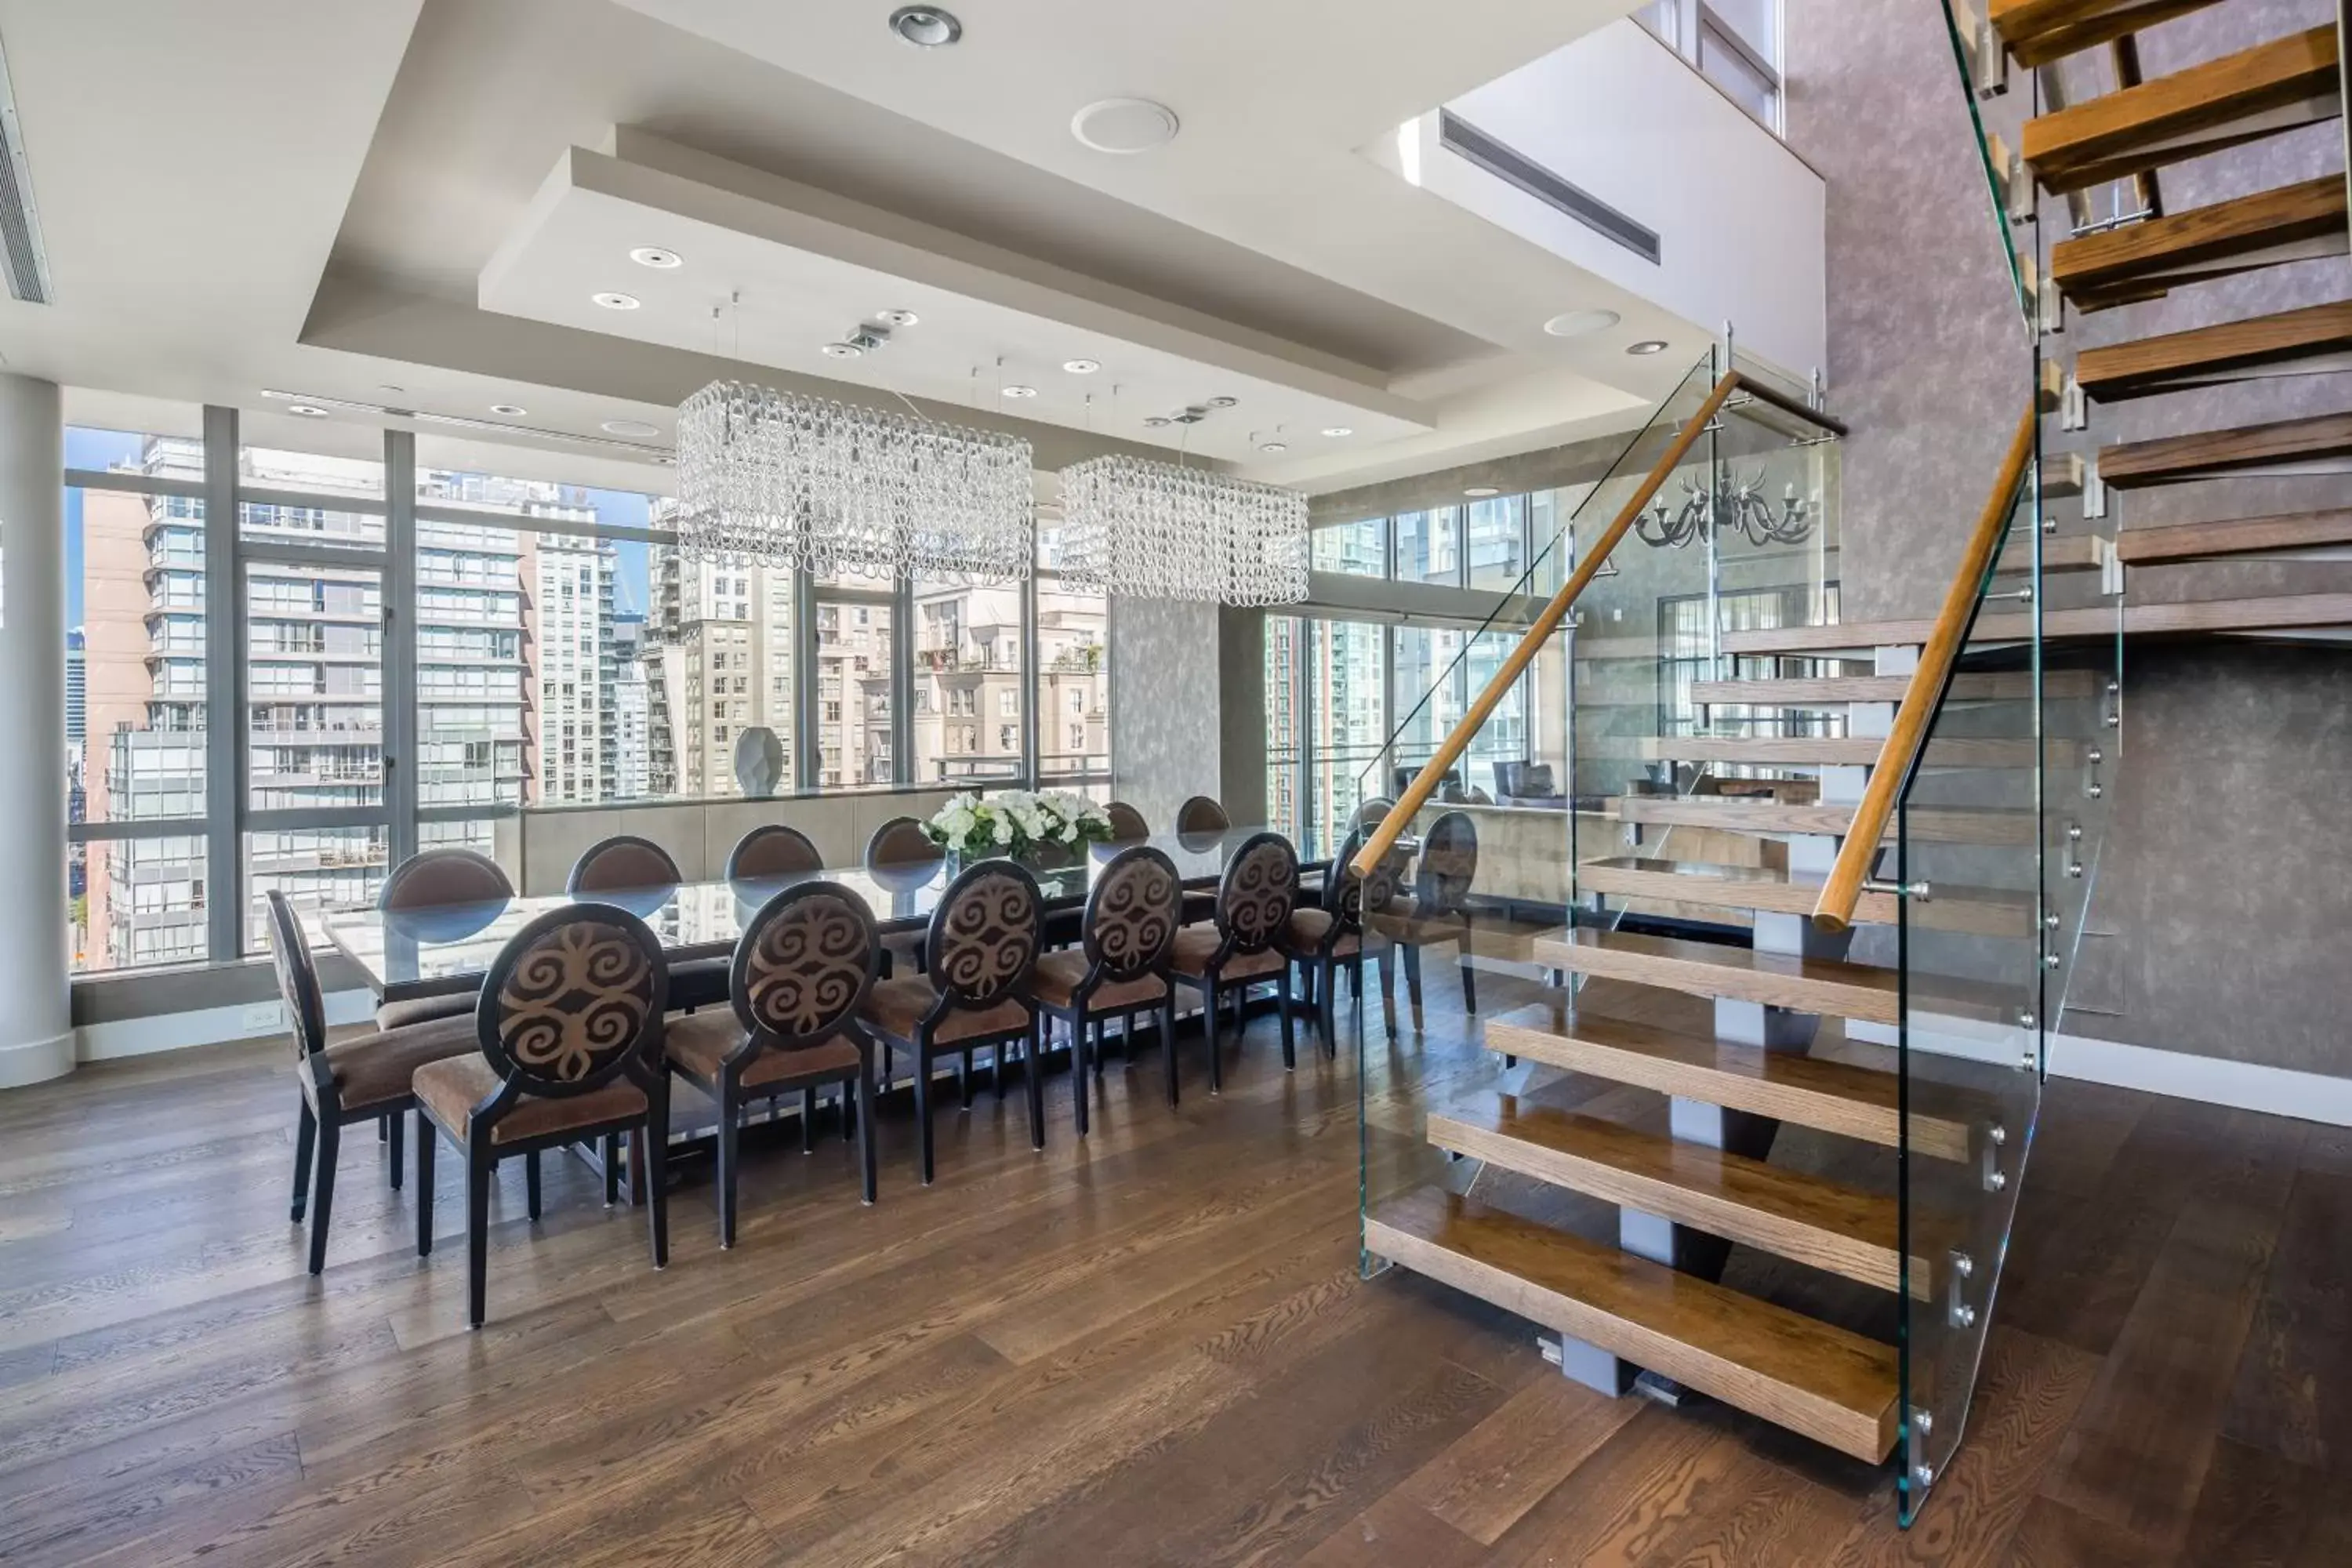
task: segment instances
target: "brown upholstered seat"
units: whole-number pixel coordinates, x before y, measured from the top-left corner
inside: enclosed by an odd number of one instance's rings
[[[708,1010],[691,1016],[670,1019],[666,1030],[665,1052],[667,1062],[703,1080],[716,1080],[724,1060],[748,1038],[745,1029],[731,1011]],[[745,1067],[740,1083],[747,1090],[771,1085],[787,1089],[810,1079],[831,1081],[857,1072],[862,1055],[855,1041],[838,1037],[804,1049],[787,1051],[770,1049],[757,1054]]]
[[[431,1022],[461,1019],[470,1024],[477,1007],[477,997],[468,992],[385,1002],[377,1007],[374,1016],[379,1030],[389,1031]],[[472,1038],[469,1026],[467,1039]]]
[[[1178,973],[1192,978],[1206,975],[1223,940],[1214,929],[1189,928],[1178,933],[1170,965]],[[1234,982],[1280,973],[1286,960],[1278,951],[1269,948],[1254,952],[1230,953],[1218,972],[1221,982]]]
[[[1123,843],[1142,841],[1151,837],[1149,822],[1136,807],[1125,801],[1113,801],[1105,805],[1105,813],[1110,826],[1110,841]]]
[[[386,1030],[330,1044],[320,1055],[333,1079],[340,1104],[346,1114],[357,1114],[376,1107],[397,1104],[404,1108],[415,1073],[427,1064],[477,1050],[474,1018],[469,1011],[464,1017],[437,1020]]]
[[[939,993],[928,976],[919,974],[877,982],[868,998],[864,1016],[868,1023],[903,1042],[913,1042],[919,1023],[937,1003]],[[944,1015],[933,1027],[933,1043],[943,1045],[1019,1031],[1028,1026],[1029,1015],[1018,1003],[1006,999],[979,1009],[956,1008]]]
[[[518,1100],[512,1109],[492,1126],[492,1145],[518,1142],[576,1128],[599,1127],[647,1113],[647,1099],[643,1089],[625,1077],[582,1095],[559,1098],[527,1096]],[[478,1050],[436,1061],[416,1069],[414,1079],[415,1095],[454,1140],[462,1145],[468,1136],[470,1110],[501,1086],[499,1075]]]
[[[823,859],[811,840],[798,830],[783,824],[765,824],[748,832],[730,852],[723,875],[730,880],[778,877],[815,872],[822,868]]]
[[[662,847],[639,837],[622,835],[604,839],[583,853],[567,879],[566,892],[576,898],[591,898],[601,893],[633,891],[677,885],[684,879],[675,860]]]
[[[1075,1005],[1076,994],[1089,971],[1090,964],[1082,951],[1066,950],[1040,955],[1032,977],[1031,991],[1037,1000],[1055,1009],[1066,1010]],[[1160,1005],[1168,994],[1167,983],[1156,975],[1144,975],[1128,981],[1102,983],[1087,998],[1091,1011],[1113,1013]]]
[[[1421,903],[1412,893],[1400,893],[1383,909],[1366,911],[1366,922],[1371,929],[1398,941],[1423,943],[1458,940],[1466,930],[1466,922],[1457,910],[1424,915]]]
[[[1295,952],[1321,949],[1337,917],[1331,910],[1319,908],[1307,908],[1293,911],[1289,929],[1289,943]],[[1348,931],[1340,934],[1330,949],[1333,957],[1351,957],[1361,951],[1361,939],[1357,932]]]

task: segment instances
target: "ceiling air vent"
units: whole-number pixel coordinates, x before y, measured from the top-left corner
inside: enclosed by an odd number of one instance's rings
[[[1659,235],[1590,195],[1549,168],[1522,154],[1447,110],[1440,110],[1440,143],[1444,148],[1561,212],[1654,264],[1661,262],[1662,247]]]
[[[41,304],[49,303],[50,292],[47,262],[32,195],[29,167],[25,153],[20,122],[6,67],[5,50],[0,50],[0,271],[4,269],[10,294],[18,300]]]

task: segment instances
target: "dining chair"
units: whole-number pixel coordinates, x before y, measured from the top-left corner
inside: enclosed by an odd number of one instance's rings
[[[946,852],[925,833],[921,823],[912,816],[887,819],[870,836],[863,857],[867,872],[887,886],[926,880],[944,861]],[[881,940],[883,953],[882,976],[919,972],[924,961],[924,935],[919,932],[886,934]],[[886,1070],[883,1086],[889,1085]]]
[[[1110,841],[1117,843],[1139,842],[1149,838],[1151,833],[1148,821],[1137,807],[1127,802],[1114,800],[1105,805],[1105,814],[1110,826]]]
[[[1362,997],[1361,972],[1367,948],[1363,918],[1368,889],[1393,889],[1400,857],[1391,851],[1367,879],[1352,869],[1367,838],[1367,831],[1360,826],[1349,833],[1326,876],[1318,905],[1294,909],[1286,931],[1285,949],[1308,976],[1308,1000],[1314,1007],[1328,1057],[1336,1058],[1336,982],[1343,966],[1349,976],[1352,994]],[[1371,958],[1383,971],[1379,988],[1386,995],[1385,943],[1373,949]],[[1389,891],[1373,894],[1385,905]]]
[[[478,1329],[485,1321],[489,1184],[499,1161],[518,1156],[526,1159],[530,1218],[540,1218],[539,1155],[546,1149],[604,1141],[607,1203],[615,1197],[617,1137],[627,1131],[643,1155],[654,1267],[666,1267],[667,1251],[666,1173],[670,1089],[661,1056],[668,977],[660,942],[642,920],[614,905],[583,901],[551,910],[523,926],[502,950],[487,973],[472,1033],[477,1049],[428,1063],[415,1071],[418,1174],[417,1253],[432,1252],[433,1164],[436,1136],[446,1136],[465,1157],[467,1167],[469,1326]]]
[[[1036,961],[1028,993],[1045,1020],[1060,1020],[1071,1030],[1076,1132],[1083,1138],[1089,1131],[1089,1059],[1099,1072],[1103,1026],[1111,1017],[1124,1017],[1126,1037],[1131,1044],[1137,1014],[1156,1010],[1172,1097],[1176,1074],[1172,991],[1166,970],[1181,918],[1182,890],[1175,864],[1162,850],[1137,844],[1118,852],[1095,879],[1085,906],[1080,949],[1045,952]]]
[[[1180,833],[1210,833],[1224,831],[1232,826],[1230,816],[1219,802],[1206,795],[1195,795],[1188,799],[1180,806],[1176,821],[1176,831]]]
[[[360,1121],[389,1120],[389,1183],[394,1191],[401,1189],[404,1146],[402,1114],[413,1104],[411,1080],[419,1066],[471,1051],[474,1033],[470,1018],[440,1018],[328,1043],[323,996],[300,919],[283,893],[274,889],[266,891],[271,953],[279,992],[291,1025],[297,1054],[300,1096],[290,1217],[298,1224],[310,1213],[308,1272],[320,1275],[324,1266],[342,1128]]]
[[[1202,992],[1203,1026],[1209,1043],[1212,1094],[1221,1091],[1222,1079],[1217,1016],[1220,999],[1229,990],[1234,1001],[1237,1044],[1242,1031],[1242,1000],[1252,981],[1271,979],[1278,993],[1285,1067],[1295,1067],[1294,1022],[1290,1013],[1289,960],[1281,949],[1297,896],[1297,858],[1291,845],[1278,834],[1264,831],[1246,838],[1225,866],[1215,895],[1213,931],[1188,926],[1175,940],[1169,963],[1171,979]],[[1169,1081],[1171,1105],[1176,1104],[1176,1079],[1171,1071]]]
[[[650,894],[676,888],[685,880],[677,862],[664,847],[642,837],[623,835],[602,839],[582,854],[567,878],[566,892],[574,899]],[[668,964],[668,996],[670,1005],[689,1012],[727,1000],[730,960],[724,955],[675,963]]]
[[[470,849],[452,847],[422,851],[408,858],[392,871],[380,889],[375,907],[389,913],[454,905],[499,903],[512,899],[515,891],[505,871],[491,858]],[[374,1012],[379,1029],[390,1029],[451,1017],[469,1017],[476,1007],[476,992],[467,991],[383,1003]]]
[[[1351,830],[1359,830],[1368,835],[1376,830],[1397,803],[1394,799],[1385,796],[1373,796],[1363,801],[1350,816],[1349,824]]]
[[[864,900],[836,882],[799,882],[768,900],[743,930],[730,964],[730,1007],[672,1020],[666,1026],[665,1047],[668,1068],[709,1095],[719,1108],[716,1148],[720,1247],[732,1248],[737,1230],[739,1127],[748,1101],[800,1090],[803,1152],[813,1150],[817,1089],[831,1084],[855,1089],[865,1203],[876,1202],[877,1182],[872,1047],[856,1026],[856,1016],[874,984],[880,954],[873,918]]]
[[[859,1017],[870,1032],[912,1054],[921,1180],[930,1185],[935,1167],[930,1106],[934,1059],[950,1051],[961,1052],[968,1064],[971,1048],[992,1044],[1000,1054],[1005,1045],[1019,1041],[1027,1050],[1024,1077],[1033,1148],[1044,1149],[1043,1105],[1034,1012],[1025,994],[1042,937],[1042,900],[1034,876],[1012,860],[987,858],[967,868],[950,885],[933,911],[925,938],[926,973],[879,981],[872,987]],[[971,1103],[968,1066],[961,1083],[964,1107]]]
[[[1466,1013],[1477,1014],[1475,971],[1471,963],[1472,919],[1466,901],[1477,868],[1478,849],[1475,822],[1467,813],[1453,810],[1435,818],[1423,837],[1412,890],[1372,889],[1364,904],[1364,922],[1372,935],[1385,939],[1399,950],[1416,1030],[1424,1024],[1421,949],[1448,942],[1455,947]],[[1384,1000],[1392,996],[1385,969],[1381,978]]]
[[[814,873],[823,869],[823,858],[812,841],[799,830],[784,824],[767,824],[753,828],[740,839],[729,853],[723,874],[729,881]]]

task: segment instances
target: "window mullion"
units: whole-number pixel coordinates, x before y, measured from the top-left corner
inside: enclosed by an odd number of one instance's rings
[[[241,834],[246,792],[243,723],[246,682],[237,499],[238,414],[236,408],[206,405],[203,413],[205,523],[205,830],[207,958],[214,963],[232,962],[243,952]]]

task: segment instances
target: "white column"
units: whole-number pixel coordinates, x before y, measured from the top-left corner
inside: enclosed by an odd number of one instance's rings
[[[68,1074],[76,1063],[68,990],[65,858],[66,851],[65,660],[61,407],[58,388],[51,383],[0,374],[0,1089]]]

